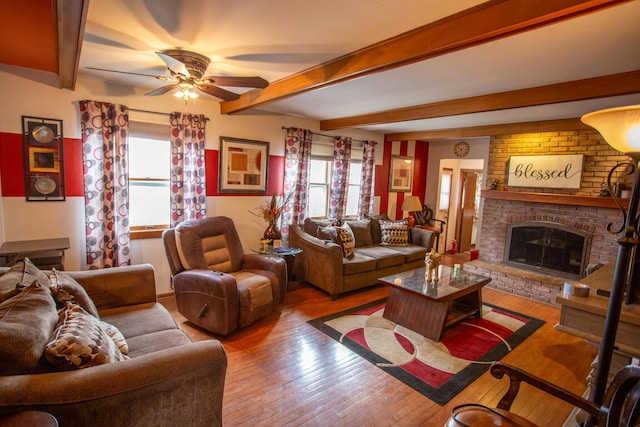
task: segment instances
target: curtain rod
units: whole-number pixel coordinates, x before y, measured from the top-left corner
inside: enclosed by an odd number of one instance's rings
[[[154,114],[170,116],[170,113],[160,112],[148,110],[132,108],[129,108],[130,112],[131,111]],[[207,121],[211,120],[209,118],[205,116],[205,120]]]
[[[338,137],[338,136],[323,134],[311,131],[312,135],[316,135],[325,137],[332,138],[332,139]],[[282,126],[282,129],[285,130],[297,129],[298,128],[294,128]],[[352,141],[361,142],[366,142],[365,140],[353,139],[352,137]],[[372,142],[376,143],[375,141]]]

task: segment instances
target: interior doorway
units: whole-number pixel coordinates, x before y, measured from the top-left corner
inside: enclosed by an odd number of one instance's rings
[[[443,228],[442,235],[437,239],[438,243],[438,247],[436,249],[439,253],[443,253],[446,251],[447,239],[447,231],[449,227],[446,226],[450,216],[453,176],[453,169],[449,168],[442,168],[440,176],[440,184],[439,186],[440,190],[438,200],[438,208],[436,214],[436,219],[442,221],[445,226]]]
[[[479,191],[482,180],[482,170],[468,169],[460,169],[459,192],[459,201],[458,206],[455,236],[458,243],[458,250],[461,252],[468,251],[475,247],[475,238],[477,234],[477,227],[479,212]]]

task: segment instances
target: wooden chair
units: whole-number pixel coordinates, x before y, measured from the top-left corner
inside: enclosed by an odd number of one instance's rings
[[[439,247],[439,239],[444,229],[445,221],[437,219],[434,216],[433,210],[425,205],[422,210],[414,213],[415,219],[415,226],[430,230],[436,233],[436,239],[435,248],[438,249]]]
[[[510,411],[511,406],[519,391],[522,381],[567,402],[583,410],[595,420],[598,427],[607,427],[636,426],[640,425],[640,366],[626,366],[615,375],[606,392],[603,403],[600,407],[594,403],[570,392],[566,391],[547,381],[529,374],[515,367],[497,361],[490,369],[491,374],[500,380],[505,374],[510,378],[510,384],[509,389],[498,403],[497,408],[489,408],[481,405],[471,404],[458,406],[452,410],[452,416],[444,427],[455,427],[516,426],[527,427],[536,425]]]

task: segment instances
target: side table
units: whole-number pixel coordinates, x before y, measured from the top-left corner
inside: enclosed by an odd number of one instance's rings
[[[296,255],[302,252],[302,249],[296,248],[278,248],[274,249],[273,246],[269,246],[265,249],[258,247],[251,247],[251,251],[256,253],[271,256],[283,257],[287,265],[287,273],[288,281],[292,279],[293,275],[293,266]]]
[[[70,247],[69,238],[63,238],[44,239],[34,240],[4,242],[0,247],[0,266],[11,266],[25,257],[29,257],[36,266],[41,269],[48,269],[55,268],[59,270],[64,270],[64,251]]]

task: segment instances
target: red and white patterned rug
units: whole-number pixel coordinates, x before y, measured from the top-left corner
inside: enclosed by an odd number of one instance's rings
[[[488,369],[492,363],[502,358],[542,325],[543,321],[484,303],[482,318],[470,318],[448,328],[440,342],[433,341],[382,317],[386,300],[381,300],[322,318],[311,320],[310,324],[437,403],[443,405]]]

